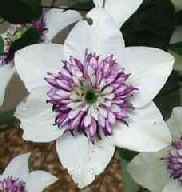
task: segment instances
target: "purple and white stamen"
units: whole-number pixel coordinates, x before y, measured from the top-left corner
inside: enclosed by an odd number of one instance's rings
[[[167,168],[169,172],[171,178],[178,181],[178,182],[182,184],[182,138],[178,140],[174,143],[173,142],[172,148],[169,152],[168,156],[166,157],[168,158],[164,158],[167,160]]]
[[[108,56],[105,58],[98,56],[94,53],[88,53],[87,49],[85,53],[84,61],[82,62],[76,58],[70,57],[70,59],[64,62],[64,66],[60,72],[56,74],[49,73],[46,79],[50,86],[50,89],[48,93],[49,100],[47,102],[53,105],[53,109],[57,114],[55,122],[58,127],[70,132],[74,135],[78,133],[83,133],[94,143],[97,138],[102,138],[102,136],[112,136],[113,128],[117,121],[124,123],[127,123],[128,114],[130,110],[134,110],[130,101],[131,97],[135,94],[138,89],[129,84],[127,81],[131,74],[125,74],[124,69],[120,68],[116,60],[113,55]]]
[[[1,181],[0,182],[0,191],[5,192],[27,192],[25,185],[25,182],[20,180],[16,178],[16,179],[11,177],[7,177],[9,178],[4,179]]]

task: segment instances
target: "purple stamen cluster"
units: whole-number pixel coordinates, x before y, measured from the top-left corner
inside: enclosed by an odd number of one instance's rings
[[[173,142],[172,148],[169,153],[167,159],[166,157],[167,161],[167,167],[170,175],[172,179],[179,181],[182,185],[182,138],[180,139],[174,143]]]
[[[50,86],[50,89],[48,93],[49,100],[47,102],[53,105],[53,109],[57,114],[55,123],[58,127],[70,132],[74,135],[78,133],[82,133],[89,137],[94,144],[96,138],[102,138],[103,136],[112,136],[113,128],[117,121],[124,123],[127,123],[128,113],[133,108],[130,102],[130,99],[138,89],[128,84],[127,81],[131,74],[125,74],[124,69],[120,68],[116,60],[113,55],[103,58],[95,54],[89,53],[86,49],[84,60],[83,62],[70,56],[70,60],[64,61],[64,66],[60,72],[56,74],[49,73],[46,79]]]
[[[9,177],[1,181],[0,182],[0,191],[5,192],[27,192],[25,186],[25,182],[18,180],[20,179],[15,179],[11,177]]]

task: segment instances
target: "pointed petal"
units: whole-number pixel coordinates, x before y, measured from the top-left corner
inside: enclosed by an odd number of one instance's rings
[[[60,32],[65,28],[70,25],[81,19],[81,17],[80,13],[76,11],[70,10],[64,12],[64,10],[62,9],[58,9],[52,8],[54,9],[51,9],[46,13],[45,18],[46,26],[48,29],[47,33],[45,34],[46,36],[46,40],[50,41]]]
[[[148,189],[153,192],[161,192],[162,190],[168,182],[169,180],[169,178],[167,170],[167,166],[165,163],[165,161],[163,161],[160,159],[166,157],[162,155],[164,155],[163,152],[159,152],[157,153],[142,153],[135,157],[131,162],[128,167],[128,170],[131,175],[137,183]]]
[[[93,145],[88,139],[87,137],[83,136],[76,136],[66,135],[57,140],[56,147],[59,158],[64,167],[68,169],[69,173],[73,176],[72,177],[76,184],[77,183],[80,188],[84,188],[85,187],[94,181],[95,177],[96,176],[102,173],[110,161],[114,153],[115,149],[111,142],[108,138],[105,139],[100,141]]]
[[[44,143],[53,141],[55,140],[62,135],[64,131],[55,126],[54,126],[56,115],[52,110],[50,105],[46,103],[47,95],[47,88],[45,87],[46,88],[41,88],[33,90],[31,94],[27,97],[26,101],[22,102],[17,108],[15,113],[16,117],[20,119],[21,123],[21,127],[24,131],[23,139],[35,142],[40,142]]]
[[[33,171],[35,172],[31,172],[29,176],[26,184],[27,192],[41,192],[50,185],[56,182],[57,180],[57,178],[56,177],[51,175],[50,173],[43,171]]]
[[[70,33],[68,37],[65,42],[64,49],[65,55],[67,59],[71,56],[78,58],[82,61],[84,57],[85,51],[87,48],[89,52],[94,52],[98,55],[107,56],[113,54],[116,58],[119,54],[120,56],[120,51],[124,46],[124,41],[121,33],[115,24],[112,18],[103,10],[99,11],[98,9],[93,9],[88,15],[87,17],[92,19],[93,23],[90,25],[86,21],[82,21],[77,24]]]
[[[143,47],[129,47],[124,50],[125,54],[125,62],[126,62],[124,66],[126,68],[127,72],[131,73],[130,80],[131,84],[135,87],[139,88],[138,94],[134,97],[134,101],[132,101],[135,107],[142,107],[151,102],[154,98],[159,92],[162,87],[163,87],[172,71],[174,62],[174,57],[173,57],[168,53],[159,49]],[[121,63],[122,65],[122,60]]]
[[[21,180],[26,181],[27,178],[29,174],[28,161],[31,154],[29,153],[25,153],[27,154],[20,155],[11,160],[11,161],[8,165],[3,174],[4,179],[5,178],[10,177],[19,178]]]
[[[9,82],[15,70],[10,64],[6,64],[8,65],[0,66],[0,107],[3,104],[4,100],[5,92]]]
[[[130,0],[124,1],[126,0],[105,0],[105,8],[108,12],[114,19],[119,28],[123,25],[126,20],[138,9],[141,4],[142,4],[143,0]]]
[[[82,61],[84,57],[85,51],[88,48],[90,51],[92,48],[91,33],[89,25],[85,22],[87,21],[82,21],[75,25],[75,26],[68,36],[66,40],[65,39],[64,50],[65,58],[67,59],[71,56],[72,56],[81,60]]]
[[[34,88],[36,88],[42,86],[47,85],[47,83],[44,79],[47,75],[48,72],[55,72],[62,67],[63,53],[63,49],[61,45],[55,44],[35,44],[22,49],[16,53],[15,58],[15,63],[16,69],[21,78],[24,82],[25,85],[28,90],[29,91],[30,91]]]
[[[142,109],[135,109],[130,115],[128,121],[128,126],[124,125],[119,126],[114,129],[113,138],[113,142],[119,147],[141,152],[155,152],[160,150],[168,146],[171,142],[171,137],[169,129],[168,129],[166,124],[164,121],[160,112],[153,102]]]
[[[171,117],[167,122],[169,128],[170,128],[172,136],[174,137],[172,138],[179,138],[182,134],[182,107],[175,107],[172,112]]]
[[[182,187],[181,187],[180,183],[179,183],[176,181],[170,181],[169,184],[168,183],[162,191],[163,192],[181,192],[182,191]]]
[[[93,0],[94,3],[96,8],[102,8],[104,3],[104,0]]]

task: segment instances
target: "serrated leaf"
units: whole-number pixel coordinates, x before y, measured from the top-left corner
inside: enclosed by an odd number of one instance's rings
[[[182,55],[182,42],[180,42],[170,45],[170,49],[179,55]]]
[[[39,18],[40,18],[41,14],[42,14],[41,1],[39,0],[1,0],[0,9],[0,17],[4,18],[6,20],[11,23],[16,24],[28,23]]]
[[[0,35],[0,54],[1,56],[4,52],[4,41],[2,37]]]

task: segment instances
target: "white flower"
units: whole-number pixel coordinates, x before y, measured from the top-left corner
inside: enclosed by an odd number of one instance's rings
[[[135,157],[129,165],[128,169],[131,175],[132,175],[136,182],[147,188],[153,192],[182,192],[182,186],[181,184],[182,180],[182,148],[182,107],[177,107],[173,109],[171,118],[167,122],[172,134],[173,140],[173,144],[157,153],[142,153]]]
[[[38,171],[29,172],[28,163],[30,155],[30,152],[26,154],[20,155],[16,157],[10,162],[2,175],[0,175],[0,191],[13,192],[41,192],[50,185],[56,182],[57,178],[49,173],[44,171],[36,170]]]
[[[56,147],[59,158],[64,167],[66,167],[76,183],[82,188],[88,185],[94,180],[96,175],[101,174],[110,161],[114,153],[116,145],[118,147],[144,152],[157,151],[169,145],[171,141],[171,136],[166,124],[163,120],[162,116],[152,100],[158,93],[165,83],[172,70],[174,59],[170,54],[159,49],[140,47],[133,47],[125,48],[123,37],[119,29],[124,22],[139,6],[142,0],[120,0],[115,3],[110,0],[106,0],[105,5],[105,9],[101,8],[103,1],[95,1],[96,8],[90,11],[87,17],[92,19],[92,25],[88,24],[87,20],[81,21],[74,27],[65,42],[64,46],[53,44],[41,44],[33,45],[17,52],[15,59],[16,68],[27,89],[30,93],[25,102],[20,104],[17,109],[16,115],[21,121],[21,126],[24,131],[23,139],[38,142],[50,142],[56,140]],[[67,85],[68,81],[64,81],[60,76],[62,75],[73,82],[76,87],[72,94],[67,100],[81,99],[83,105],[83,97],[85,93],[85,86],[91,87],[98,79],[99,71],[95,70],[94,66],[98,66],[98,62],[109,64],[102,69],[109,73],[111,63],[118,64],[118,72],[129,74],[127,84],[138,88],[138,92],[131,99],[131,103],[134,109],[127,113],[128,118],[124,124],[117,120],[118,116],[112,116],[121,110],[116,106],[123,103],[117,103],[113,105],[112,100],[116,95],[110,93],[111,89],[102,88],[105,93],[104,99],[108,99],[108,102],[104,102],[112,111],[112,114],[102,107],[100,112],[98,112],[97,104],[103,104],[102,97],[96,97],[97,102],[94,107],[88,105],[84,108],[79,106],[77,111],[72,109],[77,109],[76,105],[67,101],[63,96],[69,95],[64,89],[71,89]],[[70,119],[75,119],[74,123],[77,124],[77,118],[81,121],[79,110],[83,112],[89,108],[89,116],[85,117],[81,127],[73,127],[72,136],[69,131],[65,133],[70,127],[64,124],[64,116],[67,116],[67,112],[56,118],[60,111],[64,110],[58,106],[69,104],[70,109],[69,114]],[[98,124],[107,123],[106,119],[115,126],[108,127],[113,136],[107,137],[102,130],[102,125],[98,129]],[[84,75],[80,70],[86,62],[87,64],[86,74],[90,81],[81,82],[80,78]],[[88,132],[91,128],[91,134],[96,131],[98,136],[94,144],[90,140]],[[52,112],[51,105],[45,102],[53,96],[53,107],[58,113]],[[48,82],[54,86],[50,91],[50,86],[45,80],[48,72],[53,77]],[[111,70],[111,76],[107,76],[106,80],[110,81],[116,73]],[[90,125],[90,114],[95,125],[86,129],[87,125]],[[59,124],[63,123],[63,127],[55,126],[55,121]],[[87,51],[95,54],[85,54],[86,49]],[[106,82],[104,81],[99,84],[104,86]],[[95,99],[96,91],[91,97]],[[120,88],[124,91],[123,83]],[[101,134],[102,140],[97,139]],[[49,90],[49,97],[46,95]],[[92,93],[97,90],[92,89]],[[67,60],[62,63],[61,60]],[[60,86],[64,88],[59,90]],[[98,96],[101,90],[98,90]]]
[[[52,41],[55,36],[62,30],[69,25],[75,23],[76,21],[81,19],[81,15],[78,12],[69,10],[70,11],[65,11],[61,9],[50,9],[50,10],[44,13],[42,17],[39,21],[34,21],[32,25],[35,28],[41,33],[41,38],[43,41],[48,43]],[[0,56],[0,106],[3,105],[6,88],[11,78],[15,71],[14,66],[14,53],[11,49],[11,44],[23,34],[31,25],[10,25],[6,33],[0,34],[4,41],[4,51],[3,55]]]

